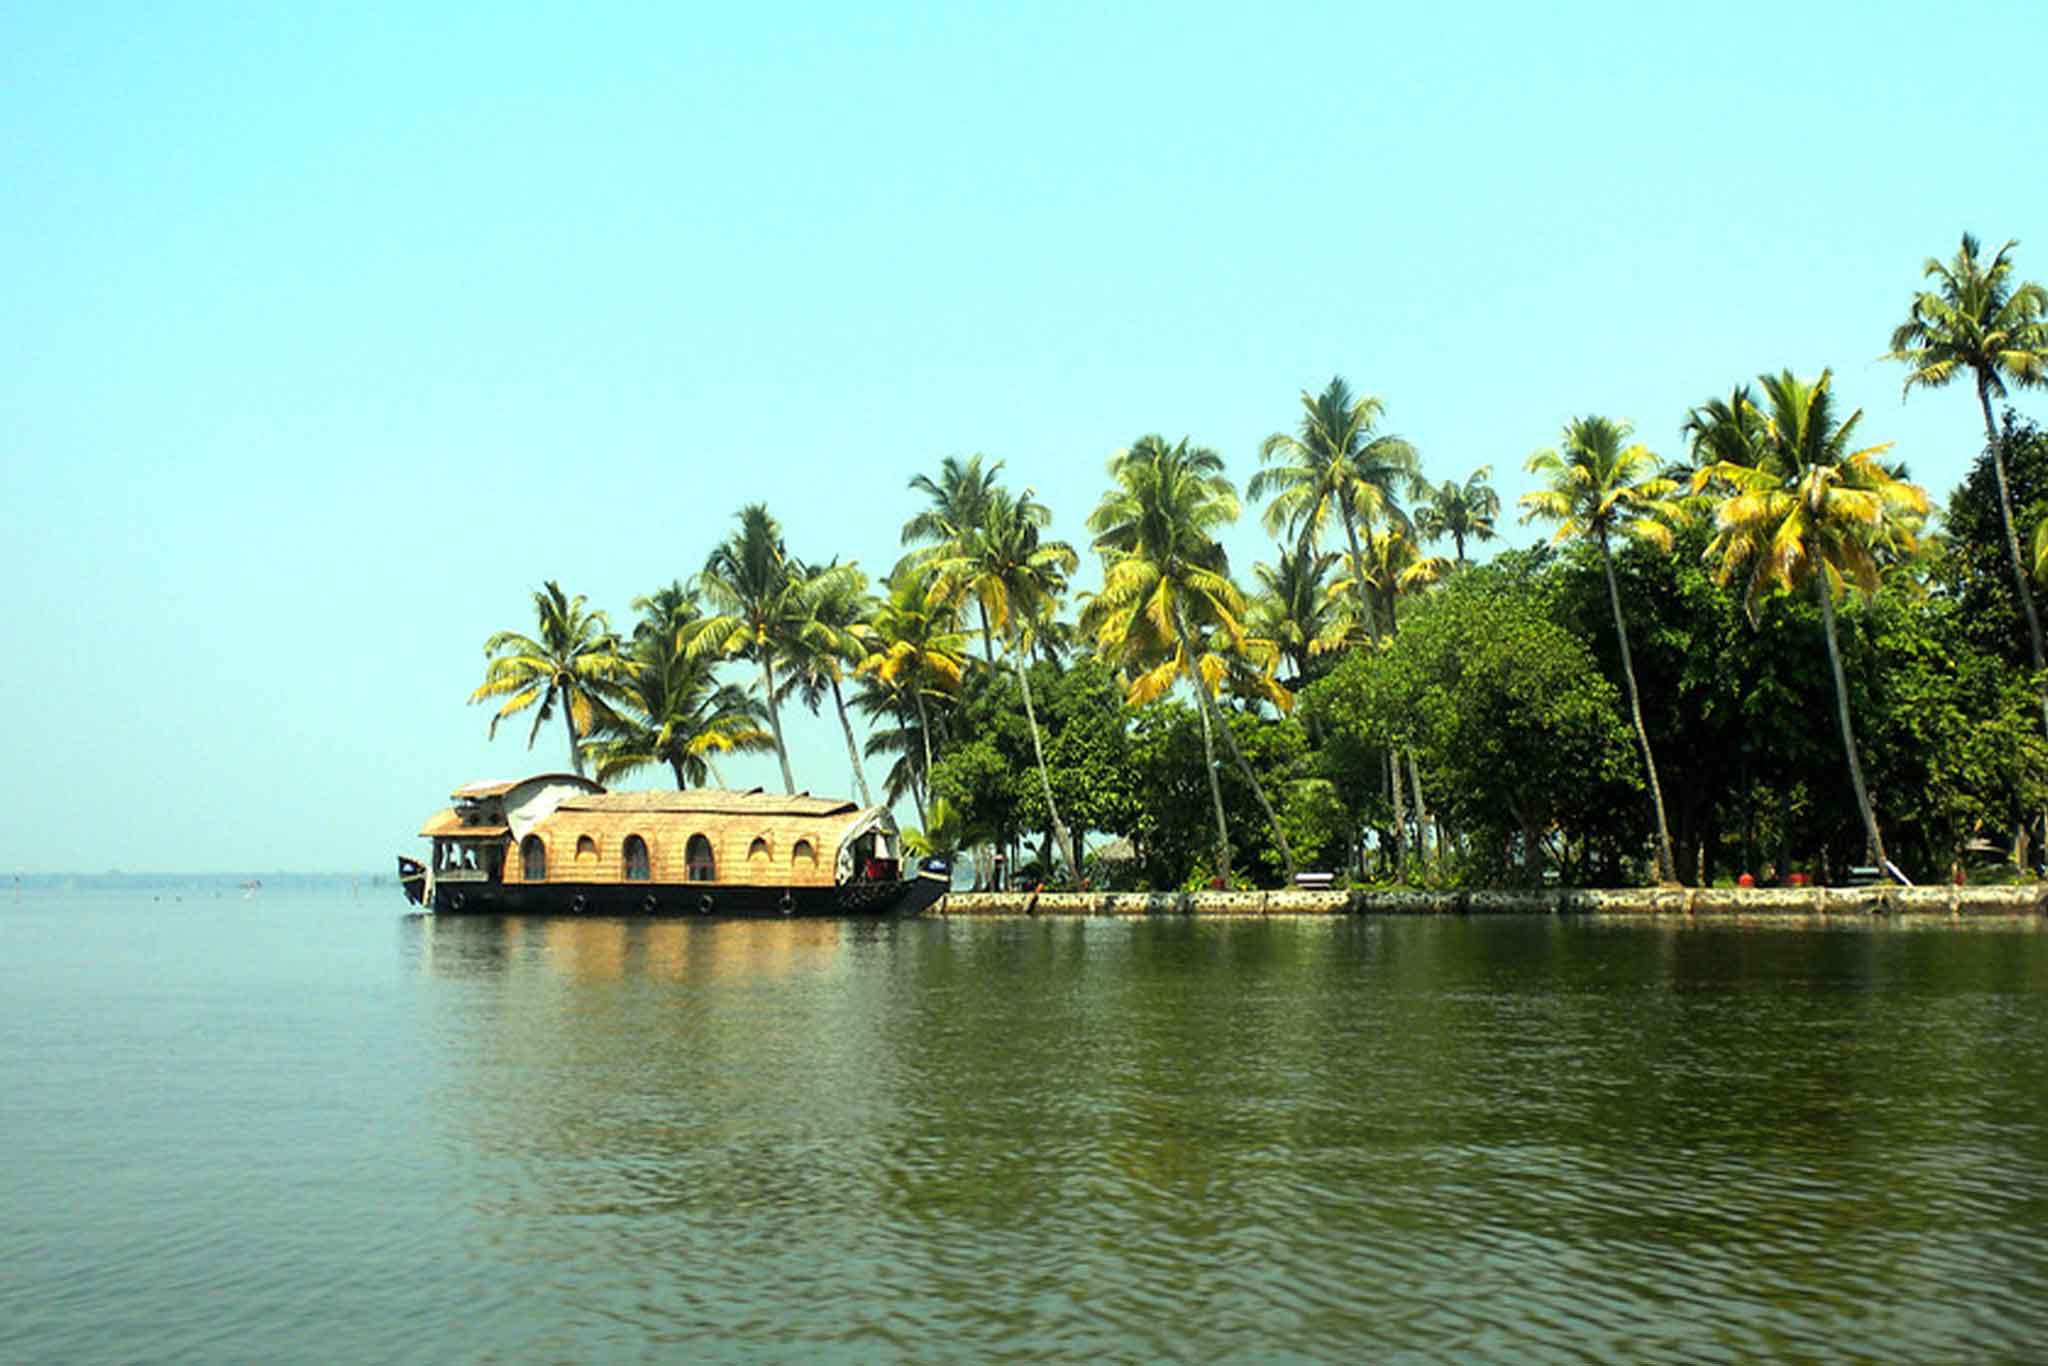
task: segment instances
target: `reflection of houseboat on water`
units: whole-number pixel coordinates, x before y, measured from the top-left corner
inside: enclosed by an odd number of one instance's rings
[[[400,857],[400,879],[408,900],[442,913],[746,916],[918,914],[949,888],[949,868],[939,859],[904,875],[896,826],[888,810],[839,799],[714,790],[613,792],[578,776],[549,773],[514,782],[471,783],[451,794],[455,805],[432,818],[419,833],[433,841],[430,863]]]

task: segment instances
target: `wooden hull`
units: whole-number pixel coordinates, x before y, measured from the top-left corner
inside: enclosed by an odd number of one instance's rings
[[[417,860],[402,855],[397,858],[400,885],[408,901],[416,905],[423,904],[427,870],[426,865]]]
[[[938,901],[950,888],[950,873],[930,869],[898,881],[857,883],[826,887],[783,887],[722,884],[578,883],[515,884],[467,882],[435,884],[430,909],[437,914],[606,917],[712,917],[745,918],[907,916],[920,914]]]

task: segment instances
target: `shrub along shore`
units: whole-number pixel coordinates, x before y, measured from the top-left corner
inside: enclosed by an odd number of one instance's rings
[[[1165,916],[1362,915],[1554,915],[1561,916],[1771,918],[1847,920],[1898,917],[1936,917],[1955,920],[1996,918],[2040,920],[2048,914],[2048,883],[2025,886],[1726,888],[1559,889],[1431,892],[1398,890],[1104,893],[1011,892],[954,893],[943,899],[931,913],[940,917],[1036,915],[1116,917]]]

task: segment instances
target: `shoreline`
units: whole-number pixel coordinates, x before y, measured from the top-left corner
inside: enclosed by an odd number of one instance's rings
[[[2039,920],[2048,915],[2048,883],[2029,886],[1893,887],[1553,889],[1441,892],[1410,890],[1194,892],[1050,892],[950,893],[927,913],[939,917],[1045,915],[1078,917],[1217,916],[1549,915],[1606,918],[1879,920],[1902,917],[1925,918]]]

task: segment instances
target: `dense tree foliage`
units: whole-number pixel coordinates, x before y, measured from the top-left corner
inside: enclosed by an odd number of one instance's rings
[[[749,506],[697,576],[638,599],[630,641],[552,581],[534,597],[538,634],[497,633],[479,700],[544,721],[561,708],[575,765],[592,758],[605,781],[659,764],[682,786],[717,782],[720,753],[773,750],[794,789],[780,704],[834,705],[855,790],[870,801],[864,758],[887,764],[877,795],[917,811],[907,848],[965,855],[981,886],[998,879],[1159,888],[1280,885],[1305,868],[1360,881],[1471,885],[1830,876],[1885,857],[1924,880],[2027,861],[2048,806],[2048,687],[2028,610],[2048,571],[2048,434],[2011,408],[1994,424],[1991,400],[2048,379],[2047,293],[2015,276],[2011,243],[1987,259],[1969,237],[1953,260],[1934,262],[1891,346],[1913,389],[1972,379],[1990,442],[1934,522],[1925,491],[1831,406],[1830,380],[1780,372],[1724,389],[1683,416],[1684,461],[1662,462],[1611,419],[1580,418],[1530,464],[1545,482],[1522,506],[1558,526],[1559,545],[1466,560],[1493,533],[1500,506],[1485,465],[1463,481],[1427,482],[1416,446],[1379,430],[1385,404],[1334,378],[1261,445],[1247,490],[1275,544],[1241,584],[1217,535],[1241,510],[1223,455],[1187,438],[1146,437],[1115,455],[1088,525],[1101,587],[1077,593],[1084,554],[1054,534],[1055,513],[986,456],[951,457],[910,481],[903,559],[873,585],[856,565],[797,558],[765,506]],[[1449,540],[1456,558],[1425,554],[1425,542]]]

